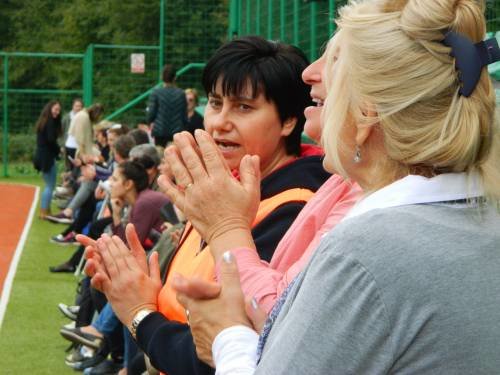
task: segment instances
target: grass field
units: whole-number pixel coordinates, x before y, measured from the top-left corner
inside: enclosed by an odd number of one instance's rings
[[[59,264],[70,256],[74,250],[74,246],[63,247],[49,242],[49,238],[64,229],[64,225],[58,225],[39,220],[35,217],[26,242],[24,250],[19,263],[3,324],[0,330],[0,374],[71,374],[75,372],[64,364],[65,350],[69,343],[59,335],[59,327],[69,322],[58,310],[56,305],[60,302],[72,303],[75,295],[76,281],[72,274],[51,274],[48,270],[48,266]],[[0,183],[21,183],[41,186],[42,180],[40,176],[0,178]]]

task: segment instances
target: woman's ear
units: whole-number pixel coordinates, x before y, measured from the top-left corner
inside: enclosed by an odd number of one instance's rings
[[[124,186],[126,190],[130,190],[134,188],[134,184],[132,180],[130,179],[126,179],[124,183]]]
[[[291,134],[295,127],[297,123],[297,118],[295,117],[290,117],[284,121],[281,131],[281,135],[284,137],[288,136]]]
[[[363,116],[368,119],[372,119],[375,121],[370,121],[365,125],[357,125],[357,128],[355,137],[355,141],[357,146],[361,147],[365,144],[372,134],[373,130],[374,130],[374,126],[379,123],[374,120],[378,118],[378,114],[375,110],[371,109],[366,109],[362,111]]]

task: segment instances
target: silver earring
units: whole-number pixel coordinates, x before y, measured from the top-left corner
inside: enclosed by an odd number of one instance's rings
[[[356,145],[355,154],[353,159],[354,163],[360,163],[362,159],[361,156],[360,146]]]

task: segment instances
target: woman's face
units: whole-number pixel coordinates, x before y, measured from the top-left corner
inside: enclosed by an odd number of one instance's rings
[[[61,107],[59,103],[55,103],[51,108],[51,114],[53,118],[57,118],[60,114],[61,110]]]
[[[186,93],[186,95],[187,107],[188,111],[192,111],[195,107],[196,106],[196,102],[195,95],[192,93]]]
[[[120,167],[114,169],[113,173],[109,180],[110,181],[110,185],[111,197],[114,198],[123,199],[128,191],[130,190],[130,185],[129,180],[126,180],[121,171]]]
[[[346,121],[336,135],[338,139],[337,143],[340,162],[349,176],[353,165],[353,160],[355,152],[357,126],[350,115],[348,113]],[[331,77],[331,81],[334,82],[340,78],[338,74],[343,74],[339,70],[341,56],[340,41],[333,44],[331,40],[323,58],[324,69],[323,70],[322,79],[325,84],[325,92],[329,99],[325,104],[322,110],[326,110],[331,102],[330,95],[335,97],[336,93],[330,91],[331,87],[326,85],[325,73],[327,69]],[[331,162],[329,155],[332,151],[325,147],[325,152],[326,156],[322,164],[326,170],[333,173],[337,172]],[[321,127],[330,126],[325,121],[325,116],[321,116]],[[340,32],[333,38],[339,38]]]
[[[82,110],[83,106],[83,103],[81,101],[77,100],[78,101],[74,101],[72,107],[72,111],[75,113],[77,113]]]
[[[321,136],[321,117],[322,109],[326,95],[326,88],[324,82],[324,72],[326,56],[325,53],[319,59],[315,61],[306,68],[302,74],[302,78],[305,83],[311,86],[310,94],[313,101],[316,105],[310,106],[305,109],[304,112],[306,120],[304,127],[304,131],[310,138],[319,143]]]
[[[252,99],[251,86],[244,89],[239,97],[223,96],[220,82],[217,83],[215,91],[209,94],[208,104],[205,111],[204,120],[205,129],[214,139],[231,169],[237,169],[243,156],[247,154],[260,156],[262,178],[271,173],[286,155],[284,136],[288,135],[294,128],[283,127],[275,104],[266,100],[265,96],[261,93]]]

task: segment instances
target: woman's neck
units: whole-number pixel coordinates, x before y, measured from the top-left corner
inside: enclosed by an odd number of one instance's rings
[[[124,201],[130,206],[134,206],[138,197],[139,193],[134,190],[128,191],[124,198]]]
[[[262,165],[261,161],[261,180],[268,176],[276,170],[284,165],[289,163],[297,158],[295,155],[291,155],[287,154],[285,149],[281,149],[278,154],[273,157],[270,161],[265,164],[267,165]]]

